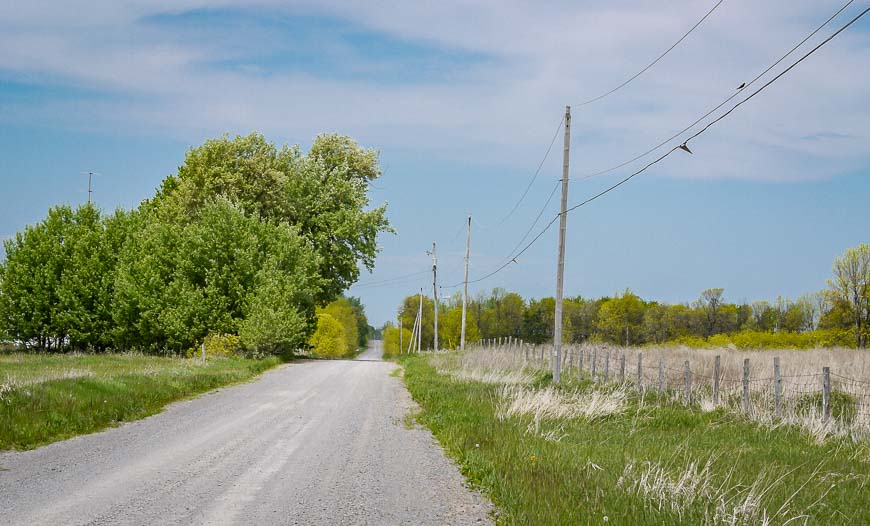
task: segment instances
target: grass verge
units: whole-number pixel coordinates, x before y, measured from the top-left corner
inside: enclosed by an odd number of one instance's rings
[[[99,430],[124,422],[140,419],[158,412],[168,403],[208,391],[218,387],[247,380],[278,364],[279,358],[256,360],[237,358],[212,358],[205,365],[194,359],[172,358],[125,354],[89,355],[48,355],[0,354],[0,449],[31,449],[48,443]]]
[[[546,374],[537,373],[524,385],[438,373],[425,355],[401,358],[406,384],[423,411],[417,420],[429,427],[451,455],[456,458],[467,479],[487,493],[499,509],[499,524],[547,525],[578,524],[820,524],[870,524],[870,507],[866,506],[870,482],[870,454],[867,444],[837,439],[819,443],[797,427],[770,428],[749,422],[723,410],[706,411],[642,397],[623,387],[599,387],[570,380],[555,388]]]

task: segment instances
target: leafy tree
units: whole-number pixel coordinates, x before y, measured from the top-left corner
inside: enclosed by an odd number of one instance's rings
[[[347,298],[340,297],[323,308],[321,312],[328,314],[342,325],[347,343],[346,347],[350,353],[356,351],[359,345],[358,322],[354,309],[351,303]]]
[[[452,307],[445,311],[444,315],[439,317],[439,345],[446,349],[456,349],[460,346],[461,334],[461,323],[462,309],[460,304]],[[471,344],[479,341],[480,335],[472,312],[466,311],[466,343]]]
[[[373,327],[369,326],[367,317],[365,313],[365,309],[360,299],[356,297],[347,297],[347,300],[353,310],[357,323],[359,338],[357,345],[360,348],[366,348],[367,346],[370,334],[374,329]]]
[[[344,356],[348,353],[347,342],[347,338],[344,332],[344,328],[341,323],[328,314],[320,312],[317,316],[317,328],[311,336],[309,342],[315,355],[320,357],[335,358]]]
[[[599,312],[598,329],[604,337],[610,341],[627,345],[641,342],[642,328],[645,307],[642,300],[626,288],[623,294],[604,303]]]
[[[298,319],[313,320],[315,299],[318,295],[322,281],[318,274],[318,257],[290,225],[267,222],[245,215],[239,207],[224,198],[205,204],[187,224],[179,225],[161,220],[152,220],[125,245],[116,276],[113,309],[116,324],[115,343],[120,348],[166,349],[180,351],[194,345],[210,332],[236,334],[243,319],[251,317],[241,335],[245,345],[256,345],[258,353],[267,347],[272,351],[290,343],[289,339],[303,340],[313,327],[300,334],[285,335],[267,345],[262,330],[255,338],[256,328],[264,328],[269,321],[280,322],[277,327],[299,327]]]
[[[724,289],[720,288],[711,288],[703,291],[699,300],[699,304],[706,316],[706,336],[710,336],[719,332],[720,318],[720,309],[722,305],[722,298]]]
[[[400,336],[400,329],[392,325],[387,325],[383,331],[383,353],[385,357],[394,357],[404,353],[411,339],[411,331],[406,328],[401,329],[402,333]]]
[[[870,323],[870,245],[862,244],[854,248],[847,249],[843,255],[835,259],[833,267],[834,278],[828,282],[832,294],[839,301],[848,306],[851,316],[851,320],[855,333],[856,343],[859,348],[865,348],[868,340],[864,330],[865,325]]]
[[[301,236],[310,242],[319,256],[319,273],[325,280],[316,298],[322,304],[328,303],[357,280],[360,272],[359,263],[371,271],[378,250],[376,238],[379,233],[392,231],[385,216],[385,205],[369,210],[368,183],[380,175],[376,152],[362,148],[349,138],[339,135],[321,135],[316,138],[308,154],[303,156],[298,147],[277,147],[258,133],[242,136],[213,139],[189,151],[177,174],[165,179],[155,198],[146,205],[171,223],[184,223],[189,216],[220,195],[236,203],[249,215],[293,225]]]

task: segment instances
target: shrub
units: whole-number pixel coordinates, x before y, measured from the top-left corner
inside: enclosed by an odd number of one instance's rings
[[[217,333],[218,334],[209,334],[204,340],[204,344],[207,357],[227,357],[235,355],[241,352],[242,348],[240,339],[237,335]],[[201,356],[201,348],[192,348],[187,353],[188,357],[197,357]]]
[[[341,323],[328,314],[322,313],[317,314],[317,327],[314,333],[309,340],[314,355],[318,357],[329,358],[337,358],[346,355],[348,351],[346,337],[344,329]]]

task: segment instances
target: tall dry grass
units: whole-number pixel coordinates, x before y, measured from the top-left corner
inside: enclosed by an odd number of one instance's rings
[[[592,380],[594,385],[623,384],[646,391],[663,391],[658,399],[673,403],[686,403],[705,411],[722,409],[737,413],[768,427],[795,426],[807,432],[819,442],[836,437],[861,442],[870,440],[870,353],[853,349],[830,349],[739,351],[731,348],[701,349],[668,346],[637,348],[627,348],[598,344],[563,347],[562,373],[565,378]],[[552,346],[514,345],[491,348],[476,347],[465,353],[441,353],[433,357],[431,362],[439,372],[460,380],[471,380],[494,384],[524,385],[549,372],[552,366]],[[822,367],[830,367],[833,416],[827,417],[822,412]],[[781,381],[780,414],[776,414],[774,371],[774,358],[779,358]],[[749,359],[749,406],[743,404],[743,372],[745,359]],[[718,400],[713,395],[716,356],[720,359]],[[689,372],[689,392],[685,391],[687,361]]]

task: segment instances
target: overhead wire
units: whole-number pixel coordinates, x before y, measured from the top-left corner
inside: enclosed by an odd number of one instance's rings
[[[673,50],[710,16],[725,0],[719,0],[712,8],[672,45],[650,63],[633,75],[615,87],[599,95],[574,105],[576,107],[584,106],[601,100],[618,91],[636,79],[651,68]]]
[[[865,8],[864,10],[793,63],[744,99],[739,102],[727,111],[709,123],[703,128],[690,137],[679,146],[675,146],[662,155],[626,177],[602,191],[585,200],[566,209],[566,214],[590,203],[611,192],[666,158],[676,151],[682,149],[688,142],[705,132],[711,127],[729,115],[736,109],[757,95],[825,45],[868,13],[870,8]],[[507,262],[486,275],[468,282],[475,283],[485,280],[502,271],[530,248],[547,232],[561,215],[561,212],[556,214],[544,228],[527,244]]]
[[[516,202],[508,213],[491,226],[485,226],[481,225],[481,230],[489,230],[503,225],[514,213],[518,209],[520,205],[527,196],[534,183],[538,177],[544,165],[550,154],[564,123],[564,114],[558,124],[551,140],[543,157],[539,163],[531,179],[520,197]]]
[[[591,173],[582,175],[579,179],[584,180],[603,175],[628,165],[643,158],[659,149],[691,129],[731,101],[769,72],[815,35],[855,1],[849,0],[825,21],[805,37],[777,60],[771,64],[763,71],[728,97],[678,132],[657,144],[644,152],[610,167]]]

